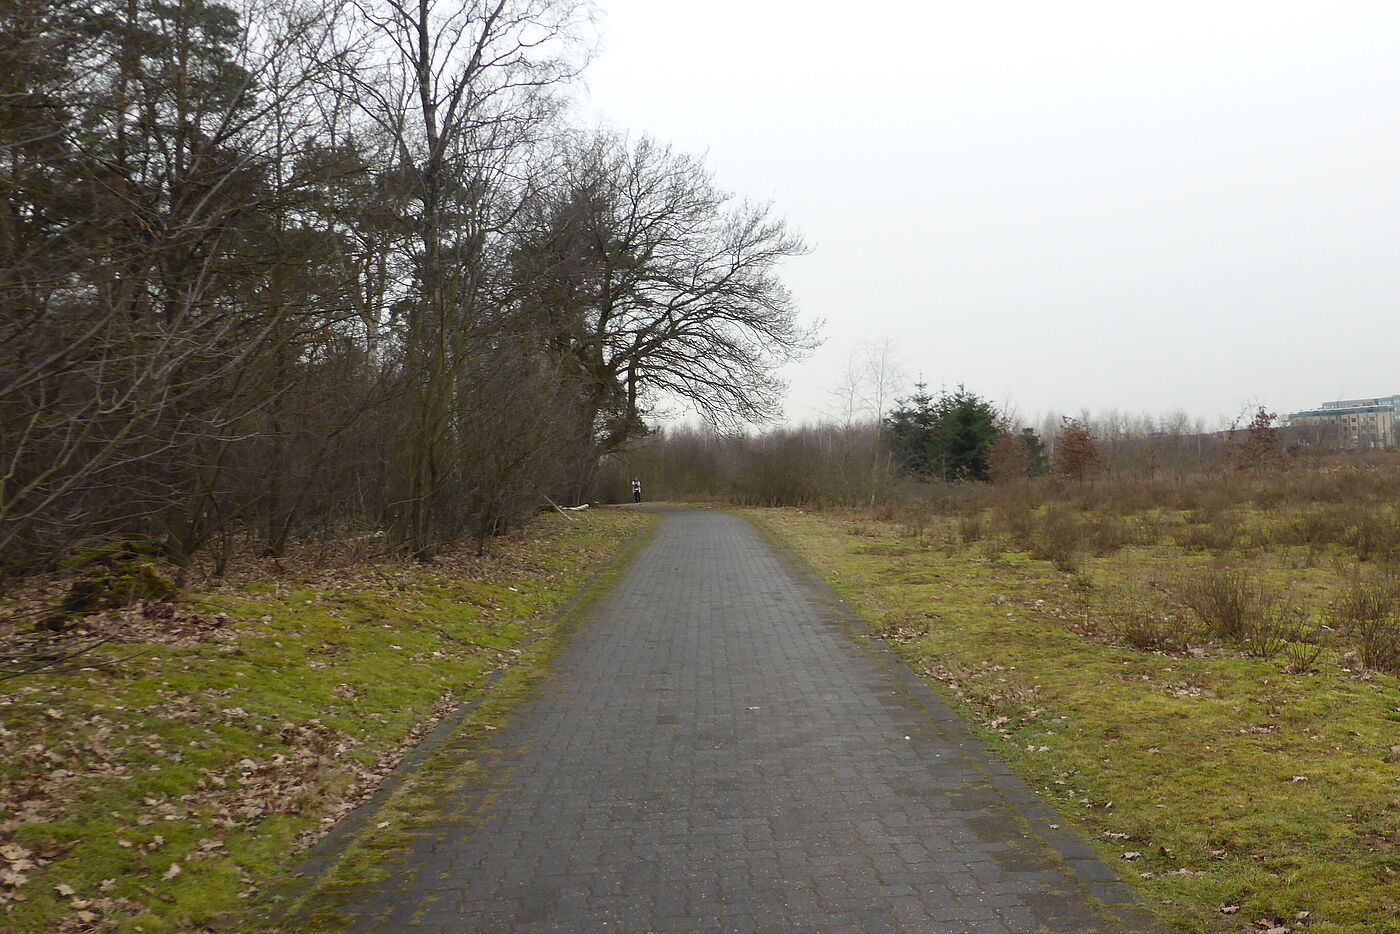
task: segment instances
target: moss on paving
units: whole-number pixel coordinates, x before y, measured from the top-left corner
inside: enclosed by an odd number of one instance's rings
[[[1113,596],[1145,592],[1168,573],[1211,559],[1167,545],[1140,545],[1090,559],[1073,575],[1024,554],[958,544],[950,522],[913,542],[905,529],[864,516],[753,509],[748,512],[788,542],[936,689],[967,714],[982,737],[1069,819],[1085,830],[1171,929],[1179,931],[1258,930],[1273,926],[1320,934],[1400,931],[1400,687],[1393,677],[1355,670],[1352,660],[1330,651],[1315,674],[1288,674],[1282,658],[1250,658],[1223,645],[1175,655],[1138,651],[1102,638],[1102,614]],[[1287,548],[1255,548],[1237,557],[1315,611],[1336,587],[1336,575],[1305,566]]]
[[[50,932],[91,910],[96,923],[131,932],[186,930],[213,923],[220,930],[243,928],[260,891],[293,868],[332,801],[444,705],[478,699],[491,671],[506,668],[468,724],[479,733],[505,712],[549,660],[556,610],[649,519],[638,513],[605,510],[572,520],[546,516],[466,575],[423,566],[388,565],[359,569],[354,577],[303,585],[278,582],[193,598],[207,610],[232,616],[231,630],[221,640],[176,645],[105,646],[90,660],[111,665],[14,681],[0,701],[0,726],[25,754],[0,760],[0,773],[21,798],[55,784],[67,805],[46,822],[23,823],[11,843],[46,861],[16,890],[25,898],[4,905],[0,929]],[[365,842],[364,853],[390,845],[399,820],[391,814],[386,832]],[[272,797],[271,813],[241,813],[259,794]],[[400,795],[394,811],[416,812],[424,800]],[[522,656],[516,646],[533,638],[536,647]]]

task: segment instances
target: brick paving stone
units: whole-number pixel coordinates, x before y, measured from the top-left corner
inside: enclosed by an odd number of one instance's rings
[[[403,861],[385,864],[389,878],[374,894],[345,896],[355,931],[722,931],[1121,932],[1130,929],[1090,894],[1089,883],[1118,900],[1125,887],[1099,882],[1116,877],[1071,835],[1047,840],[1034,831],[1054,814],[986,752],[954,715],[881,648],[860,644],[827,591],[741,518],[708,511],[667,509],[659,529],[557,660],[554,673],[495,738],[491,773],[442,809],[454,818],[426,831]]]

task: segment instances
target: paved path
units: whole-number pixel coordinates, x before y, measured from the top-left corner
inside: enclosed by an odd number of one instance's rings
[[[1084,932],[1128,930],[1093,896],[1122,903],[1127,891],[1080,841],[1050,826],[1057,820],[1025,786],[988,758],[957,719],[881,648],[859,645],[822,589],[741,519],[715,512],[669,510],[660,529],[558,660],[556,673],[500,734],[492,777],[446,809],[456,816],[424,836],[384,888],[350,908],[354,931],[770,931]]]

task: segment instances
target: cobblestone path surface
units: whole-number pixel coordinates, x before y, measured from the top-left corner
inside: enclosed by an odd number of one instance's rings
[[[769,931],[1084,932],[1136,930],[1129,901],[1126,888],[1005,767],[988,758],[960,721],[882,648],[860,644],[825,590],[741,518],[707,511],[668,510],[659,529],[557,661],[555,672],[497,736],[490,776],[445,809],[452,817],[422,836],[405,862],[388,865],[393,878],[357,904],[340,904],[355,931]]]

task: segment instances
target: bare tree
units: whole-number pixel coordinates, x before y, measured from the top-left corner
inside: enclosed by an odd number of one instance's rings
[[[407,197],[404,215],[409,276],[397,301],[403,316],[396,393],[405,406],[395,456],[390,514],[395,537],[415,554],[428,555],[436,538],[461,532],[462,439],[478,432],[457,402],[477,383],[502,324],[503,298],[495,277],[492,248],[513,209],[508,188],[518,176],[526,146],[555,110],[546,90],[575,74],[579,65],[566,46],[581,9],[578,4],[547,0],[363,0],[353,4],[359,36],[346,55],[359,54],[346,74],[358,106],[390,143],[394,172],[404,181]]]
[[[814,331],[798,325],[791,297],[777,276],[778,263],[805,250],[801,239],[764,206],[738,202],[717,187],[700,161],[644,138],[635,145],[603,133],[581,151],[562,154],[559,183],[533,200],[531,221],[519,237],[516,254],[517,279],[526,286],[524,300],[541,340],[578,388],[580,401],[575,416],[579,435],[589,441],[582,460],[589,465],[645,430],[643,418],[670,400],[680,400],[717,425],[767,420],[779,411],[782,386],[774,371],[815,346]]]

